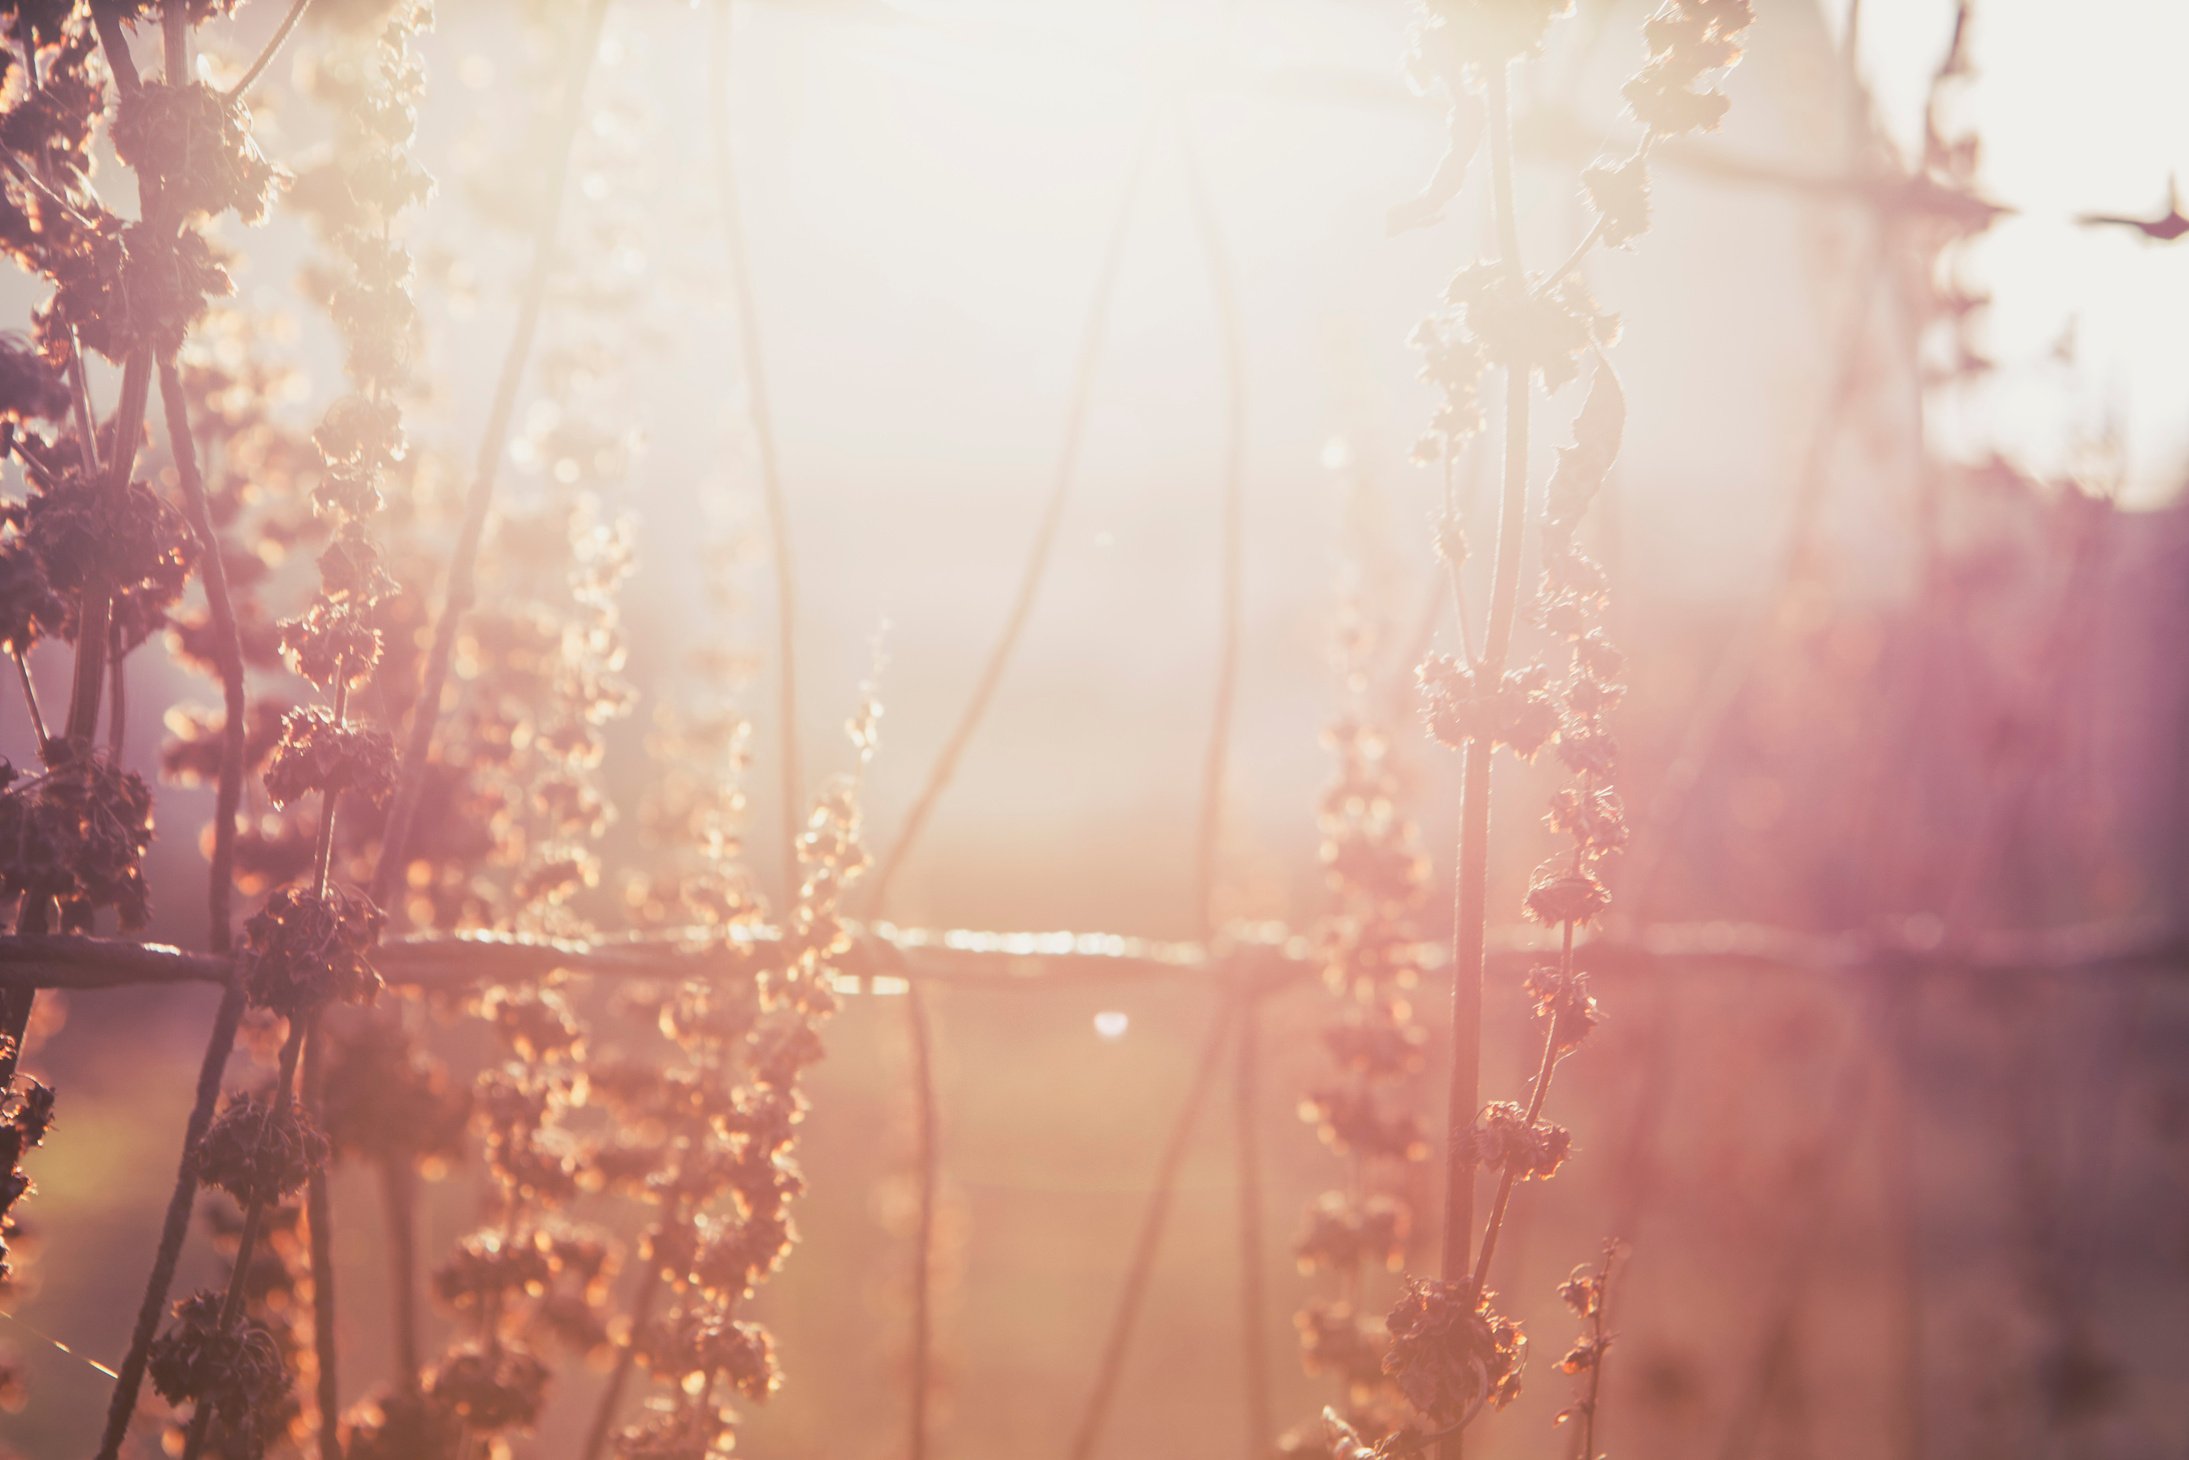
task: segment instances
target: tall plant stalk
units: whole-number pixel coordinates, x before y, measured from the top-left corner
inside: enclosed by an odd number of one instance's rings
[[[1448,1281],[1471,1276],[1475,1162],[1466,1141],[1481,1103],[1480,1085],[1483,985],[1486,964],[1487,890],[1491,820],[1492,741],[1485,735],[1471,737],[1464,752],[1453,937],[1452,1065],[1446,1101],[1447,1147],[1441,1269]],[[1492,592],[1480,656],[1473,665],[1478,684],[1500,683],[1509,655],[1519,596],[1522,541],[1526,518],[1529,384],[1524,361],[1504,365],[1505,407],[1500,504]],[[1494,221],[1503,266],[1516,278],[1521,277],[1517,223],[1513,197],[1513,163],[1507,74],[1503,65],[1491,68],[1487,79]],[[1461,1454],[1456,1434],[1441,1452],[1452,1460]]]
[[[211,514],[187,413],[187,400],[174,362],[164,361],[160,370],[161,398],[170,445],[198,546],[224,703],[208,887],[208,945],[216,955],[227,955],[233,947],[232,911],[234,854],[245,767],[247,707],[242,646],[219,536]],[[192,1107],[186,1122],[180,1162],[129,1347],[117,1371],[97,1460],[116,1460],[141,1390],[149,1351],[168,1300],[199,1184],[194,1152],[211,1121],[245,1005],[242,980],[232,973],[222,995],[202,1058]]]

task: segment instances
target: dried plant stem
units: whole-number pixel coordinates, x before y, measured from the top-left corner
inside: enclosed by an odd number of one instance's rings
[[[88,6],[100,45],[119,92],[125,96],[137,90],[141,83],[138,70],[120,19],[119,7],[111,4],[93,4]]]
[[[307,1175],[307,1219],[314,1308],[314,1347],[323,1367],[318,1375],[319,1439],[323,1460],[341,1460],[335,1427],[340,1417],[334,1365],[334,1294],[331,1257],[331,1206],[326,1197],[323,1166]],[[319,1056],[304,1060],[319,1028],[321,1009],[291,1012],[288,1034],[281,1051],[278,1086],[261,1126],[260,1141],[277,1114],[296,1102],[300,1063],[316,1069]],[[244,1223],[219,1321],[222,1332],[233,1329],[243,1314],[254,1246],[262,1229],[267,1201],[256,1192],[245,1206]],[[329,892],[340,799],[339,786],[325,789],[313,867],[315,894],[324,900]],[[209,1432],[214,1409],[209,1396],[200,1395],[186,1438],[182,1460],[196,1460]],[[345,662],[336,660],[333,717],[337,726],[346,722],[350,685]]]
[[[1530,288],[1531,296],[1539,299],[1548,295],[1582,264],[1590,253],[1607,235],[1610,225],[1608,216],[1600,213],[1591,228],[1564,259]],[[1646,157],[1656,139],[1654,133],[1646,131],[1625,165],[1637,164]]]
[[[1486,962],[1488,841],[1490,825],[1491,744],[1486,738],[1470,739],[1464,757],[1453,954],[1454,985],[1452,1074],[1447,1104],[1448,1142],[1442,1269],[1448,1280],[1469,1276],[1474,1170],[1471,1158],[1460,1147],[1478,1111],[1482,982]],[[1526,504],[1529,385],[1524,366],[1505,365],[1506,400],[1502,490],[1492,593],[1481,656],[1474,665],[1478,681],[1493,686],[1502,678],[1516,617]],[[1491,68],[1488,79],[1493,192],[1501,252],[1508,270],[1519,271],[1517,229],[1514,212],[1508,86],[1503,68]]]
[[[42,754],[48,738],[46,724],[35,683],[28,666],[26,657],[21,649],[16,649],[11,656],[17,668],[29,717]]]
[[[406,1160],[392,1159],[384,1163],[379,1173],[388,1226],[389,1279],[393,1290],[392,1344],[396,1379],[406,1392],[415,1393],[420,1381],[423,1349],[418,1298],[418,1258],[416,1193],[417,1170]]]
[[[163,0],[161,14],[165,51],[164,81],[171,86],[179,86],[188,83],[190,67],[190,19],[186,0]]]
[[[796,584],[786,496],[779,471],[757,308],[738,193],[729,104],[733,0],[720,0],[708,78],[714,170],[737,320],[737,333],[747,396],[748,417],[759,462],[762,503],[770,540],[776,588],[778,709],[780,744],[780,792],[786,905],[797,893],[800,871],[797,844],[804,816],[799,757],[796,682]]]
[[[339,1376],[337,1370],[336,1281],[332,1250],[333,1222],[328,1163],[320,1163],[308,1173],[306,1192],[313,1321],[313,1341],[316,1364],[317,1438],[321,1460],[341,1460]],[[323,1104],[325,1077],[324,1040],[318,1037],[319,1014],[310,1015],[303,1080],[305,1108],[317,1119]]]
[[[933,1363],[933,1270],[940,1173],[938,1117],[933,1066],[933,1038],[926,1000],[916,985],[908,991],[907,1015],[915,1091],[915,1164],[917,1191],[912,1339],[912,1378],[908,1422],[910,1460],[926,1460],[930,1426],[929,1405]]]
[[[633,1368],[636,1343],[651,1320],[653,1309],[663,1287],[658,1266],[649,1261],[630,1308],[630,1340],[619,1347],[579,1454],[579,1460],[596,1460],[604,1451]]]
[[[160,378],[163,412],[187,507],[199,544],[201,569],[222,686],[224,711],[208,889],[209,944],[216,953],[226,953],[230,946],[235,841],[244,780],[247,724],[246,684],[240,636],[226,572],[223,547],[212,518],[187,413],[187,401],[175,364],[162,362]]]
[[[588,81],[610,0],[590,0],[576,34],[560,105],[552,169],[531,240],[532,254],[513,329],[476,456],[463,519],[451,558],[417,699],[412,709],[399,786],[389,815],[371,887],[372,900],[385,907],[406,863],[407,845],[424,788],[460,623],[475,598],[477,561],[491,511],[509,430],[539,327],[555,256],[555,243]],[[401,909],[388,909],[391,921],[401,923]]]
[[[91,227],[91,221],[50,186],[39,173],[35,172],[9,149],[0,146],[0,164],[36,193],[45,205],[65,214],[80,226]],[[77,380],[80,380],[80,365],[71,349],[71,364],[76,367]],[[89,419],[89,411],[82,411],[79,416],[79,428]]]
[[[242,76],[228,89],[227,96],[230,101],[238,100],[246,94],[252,85],[272,63],[309,6],[311,0],[293,0],[292,4],[264,46]]]
[[[1266,1247],[1259,1122],[1262,1112],[1260,1084],[1260,1013],[1258,1001],[1249,994],[1240,1013],[1234,1088],[1234,1135],[1238,1184],[1238,1239],[1240,1244],[1242,1359],[1245,1369],[1245,1437],[1247,1454],[1255,1460],[1272,1453],[1273,1413],[1269,1382],[1265,1257]]]
[[[1210,295],[1216,311],[1225,403],[1225,434],[1219,581],[1219,642],[1211,729],[1205,758],[1195,866],[1196,905],[1203,938],[1213,938],[1217,923],[1215,895],[1243,628],[1244,491],[1246,420],[1244,332],[1237,281],[1191,126],[1182,121],[1179,131],[1191,214],[1206,257]],[[1257,1084],[1259,1020],[1251,1005],[1242,1013],[1236,1050],[1233,1134],[1237,1168],[1246,1453],[1257,1458],[1270,1453],[1273,1424],[1269,1388],[1263,1264],[1264,1244],[1258,1125],[1260,1111]]]
[[[1607,1245],[1603,1261],[1597,1273],[1598,1295],[1589,1317],[1589,1336],[1593,1341],[1593,1357],[1589,1365],[1583,1400],[1580,1406],[1575,1460],[1598,1460],[1597,1437],[1603,1373],[1609,1345],[1608,1315],[1611,1298],[1611,1275],[1620,1250],[1615,1242]]]
[[[108,711],[108,753],[111,761],[119,765],[125,749],[127,726],[127,697],[126,654],[120,650],[116,628],[110,623]]]
[[[1131,218],[1157,132],[1151,116],[1135,150],[1101,261],[1070,392],[1056,474],[1012,604],[959,721],[939,752],[894,844],[881,860],[873,881],[870,906],[877,917],[883,912],[892,885],[985,715],[1033,611],[1073,489],[1100,353]],[[928,1392],[931,1376],[932,1240],[939,1162],[938,1122],[924,996],[915,984],[906,998],[915,1082],[914,1099],[920,1146],[917,1156],[920,1217],[913,1283],[914,1323],[910,1460],[925,1460]]]
[[[1150,1281],[1176,1184],[1198,1115],[1219,1069],[1221,1052],[1249,995],[1243,988],[1229,993],[1212,1017],[1192,1077],[1163,1150],[1121,1284],[1119,1297],[1096,1369],[1094,1383],[1068,1452],[1071,1460],[1092,1460],[1123,1368],[1135,1324]]]
[[[109,655],[113,585],[102,568],[96,570],[81,591],[74,680],[66,734],[71,741],[87,741],[95,734]],[[133,470],[149,397],[153,360],[149,347],[141,347],[125,360],[121,395],[114,420],[115,455],[104,471],[107,492],[115,497],[127,489]]]
[[[1114,215],[1083,330],[1067,406],[1060,451],[1047,502],[1021,574],[1019,587],[970,697],[914,801],[897,838],[877,868],[868,902],[878,917],[886,907],[895,876],[905,862],[982,720],[1031,617],[1078,474],[1078,464],[1101,352],[1133,212],[1158,132],[1151,117],[1136,147]]]
[[[1475,1168],[1472,1155],[1465,1147],[1479,1108],[1483,984],[1486,967],[1488,853],[1491,822],[1492,743],[1480,736],[1469,740],[1464,754],[1453,951],[1452,1063],[1447,1100],[1447,1144],[1441,1270],[1447,1281],[1469,1278]],[[1516,619],[1526,504],[1530,381],[1525,362],[1507,361],[1504,368],[1506,396],[1502,488],[1496,554],[1481,658],[1473,666],[1478,683],[1494,687],[1501,681]],[[1502,263],[1513,278],[1522,279],[1514,198],[1509,89],[1505,66],[1488,68],[1489,140],[1495,220]],[[1463,1438],[1456,1432],[1439,1442],[1442,1460],[1461,1460]]]
[[[1244,336],[1236,280],[1208,184],[1190,129],[1181,125],[1180,134],[1191,213],[1206,257],[1209,288],[1216,312],[1225,405],[1219,580],[1219,637],[1211,727],[1205,755],[1195,861],[1196,911],[1204,937],[1213,934],[1215,922],[1214,895],[1224,808],[1224,794],[1239,667],[1243,618],[1244,458],[1246,438]]]
[[[1507,1166],[1500,1176],[1473,1272],[1473,1287],[1479,1294],[1484,1288],[1517,1181],[1513,1167]],[[1556,1020],[1546,1018],[1546,1036],[1522,1124],[1523,1129],[1532,1128],[1541,1114],[1556,1062]],[[1566,926],[1563,970],[1570,977],[1572,970],[1572,926],[1569,922]]]
[[[232,1330],[242,1317],[247,1298],[251,1262],[264,1225],[266,1203],[255,1198],[245,1205],[243,1223],[219,1317],[221,1331]],[[311,1025],[309,1019],[293,1019],[280,1055],[278,1085],[267,1111],[267,1121],[294,1099],[299,1063]],[[214,1409],[207,1398],[198,1399],[179,1460],[198,1460],[209,1435]]]
[[[169,359],[159,366],[162,410],[188,514],[198,541],[201,569],[225,702],[208,884],[208,944],[216,956],[231,950],[234,847],[245,771],[246,691],[241,643],[218,533],[213,522],[187,413],[187,401],[175,364]],[[118,1370],[98,1460],[115,1460],[135,1409],[150,1348],[167,1301],[198,1187],[193,1151],[209,1125],[244,1008],[243,988],[231,969],[203,1057],[194,1101],[186,1126],[179,1169],[130,1345]]]
[[[186,1124],[177,1178],[169,1200],[154,1261],[128,1349],[118,1369],[96,1460],[117,1460],[135,1411],[152,1345],[171,1290],[198,1188],[194,1151],[209,1126],[221,1089],[225,1070],[246,1005],[241,982],[231,982],[223,993],[201,1063],[193,1105]]]

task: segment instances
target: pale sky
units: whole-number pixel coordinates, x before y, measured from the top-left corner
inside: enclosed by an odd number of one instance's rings
[[[1980,246],[1973,261],[1976,279],[1997,295],[1987,328],[1991,350],[2018,371],[1964,413],[1942,412],[1941,429],[1973,439],[1989,436],[2017,448],[2038,466],[2063,465],[2074,438],[2117,418],[2127,457],[2123,496],[2146,504],[2175,497],[2189,476],[2189,240],[2161,246],[2125,230],[2078,228],[2073,217],[2086,213],[2149,217],[2162,213],[2169,171],[2189,181],[2189,8],[2182,0],[1987,0],[1977,5],[1970,40],[1975,76],[1967,86],[1960,118],[1983,136],[1983,183],[1995,199],[2022,209]],[[1863,7],[1864,57],[1884,117],[1903,140],[1917,137],[1923,93],[1952,24],[1953,0],[1873,0]],[[2072,373],[2034,368],[2072,319],[2080,366]],[[1836,26],[1845,6],[1826,4]]]

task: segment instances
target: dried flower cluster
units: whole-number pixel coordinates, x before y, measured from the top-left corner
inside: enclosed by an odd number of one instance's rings
[[[1322,860],[1336,906],[1323,934],[1324,973],[1336,1007],[1322,1034],[1331,1074],[1306,1095],[1301,1112],[1347,1169],[1347,1182],[1316,1199],[1295,1249],[1301,1272],[1318,1278],[1318,1293],[1295,1317],[1308,1372],[1327,1375],[1342,1385],[1345,1421],[1358,1433],[1380,1440],[1403,1426],[1402,1399],[1383,1369],[1386,1346],[1371,1295],[1374,1276],[1403,1267],[1416,1218],[1411,1200],[1412,1178],[1428,1155],[1427,1137],[1414,1110],[1425,1035],[1413,1008],[1420,980],[1420,924],[1429,868],[1415,828],[1403,812],[1404,790],[1385,735],[1365,720],[1374,638],[1354,611],[1339,651],[1354,710],[1325,734],[1339,769],[1321,804]],[[1297,1431],[1283,1442],[1289,1454],[1322,1449],[1314,1431]]]
[[[11,1087],[0,1107],[0,1295],[11,1290],[13,1273],[8,1261],[9,1238],[19,1236],[24,1230],[16,1209],[21,1201],[34,1190],[34,1182],[23,1166],[24,1156],[42,1144],[54,1124],[55,1096],[52,1088],[28,1079],[19,1090]],[[1,1053],[12,1059],[15,1053],[12,1044]]]
[[[641,1244],[647,1266],[633,1314],[628,1358],[644,1366],[656,1385],[639,1418],[617,1431],[613,1449],[620,1460],[727,1455],[734,1446],[737,1399],[761,1403],[780,1383],[768,1330],[742,1315],[759,1288],[781,1267],[798,1235],[789,1207],[806,1189],[792,1150],[807,1104],[799,1078],[824,1053],[818,1030],[839,1008],[832,984],[854,949],[841,917],[847,892],[869,863],[860,835],[858,796],[864,768],[875,749],[880,710],[870,695],[847,727],[859,770],[830,784],[816,799],[797,844],[798,879],[776,959],[758,968],[732,954],[729,964],[747,976],[732,984],[689,982],[672,992],[661,1010],[661,1027],[681,1057],[665,1077],[645,1066],[629,1081],[611,1081],[620,1126],[659,1134],[617,1150],[618,1179],[659,1209]],[[622,1365],[594,1426],[596,1452],[620,1397]],[[714,926],[709,935],[728,937],[762,910],[753,905],[739,920]]]

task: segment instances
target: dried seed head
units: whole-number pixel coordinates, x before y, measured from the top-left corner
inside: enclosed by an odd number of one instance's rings
[[[291,1381],[275,1335],[248,1317],[231,1326],[221,1324],[222,1295],[206,1290],[176,1304],[172,1324],[150,1347],[146,1371],[158,1392],[174,1403],[193,1401],[209,1407],[241,1450],[256,1454],[280,1430]]]
[[[540,1359],[521,1348],[505,1342],[487,1346],[469,1344],[450,1350],[428,1375],[426,1389],[432,1398],[474,1431],[489,1434],[532,1426],[543,1407],[551,1373]]]
[[[293,886],[276,892],[246,924],[239,966],[253,1004],[289,1017],[334,1002],[367,1002],[377,993],[381,982],[367,959],[384,919],[365,895],[334,887],[324,894]]]
[[[1477,1299],[1467,1284],[1432,1278],[1410,1278],[1386,1322],[1392,1339],[1382,1365],[1407,1400],[1437,1429],[1459,1424],[1480,1402],[1502,1407],[1518,1394],[1526,1341],[1518,1324],[1491,1311],[1487,1294]]]
[[[163,203],[184,213],[216,214],[232,208],[247,224],[263,219],[279,174],[260,153],[250,135],[250,115],[241,102],[198,81],[176,86],[147,80],[122,95],[111,138],[118,156],[155,190]]]
[[[283,716],[282,735],[263,778],[269,797],[277,808],[290,805],[313,793],[358,795],[378,807],[393,796],[397,779],[397,759],[392,737],[387,731],[364,725],[338,722],[332,712],[315,707],[300,707]]]
[[[1566,923],[1585,924],[1604,910],[1611,902],[1610,891],[1593,873],[1585,869],[1577,870],[1566,859],[1554,859],[1537,867],[1523,906],[1531,918],[1553,927]]]
[[[303,1188],[312,1173],[324,1167],[330,1149],[327,1140],[296,1101],[279,1097],[269,1100],[247,1095],[232,1098],[211,1123],[195,1149],[194,1158],[201,1182],[230,1194],[245,1205],[274,1203]]]
[[[1472,1130],[1464,1134],[1465,1149],[1459,1153],[1480,1168],[1507,1173],[1517,1179],[1547,1179],[1561,1166],[1571,1151],[1571,1132],[1549,1121],[1527,1122],[1525,1111],[1513,1102],[1493,1102],[1486,1107]]]

